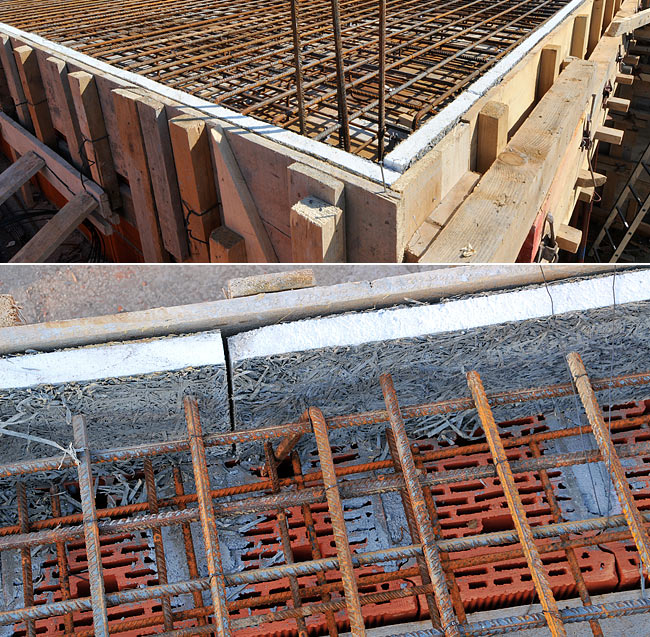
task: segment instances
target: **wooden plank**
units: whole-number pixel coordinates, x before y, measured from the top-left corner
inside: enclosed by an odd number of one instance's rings
[[[328,263],[345,262],[345,238],[344,215],[342,210],[315,197],[307,197],[292,206],[290,219],[291,229],[292,255],[293,261],[299,263]]]
[[[219,226],[210,234],[210,258],[212,263],[246,263],[247,261],[245,242],[242,237],[225,226]]]
[[[190,333],[219,329],[226,335],[281,322],[297,320],[311,316],[325,316],[344,312],[388,307],[398,304],[420,302],[436,302],[443,298],[543,283],[549,281],[613,272],[615,266],[608,264],[559,264],[541,268],[538,264],[498,265],[444,267],[380,279],[290,291],[253,298],[229,299],[95,317],[58,321],[0,329],[0,355],[24,352],[29,349],[45,351],[116,341],[157,337],[175,333]],[[618,265],[619,272],[626,267]]]
[[[624,113],[628,112],[630,105],[630,100],[617,97],[609,97],[604,104],[605,108],[615,112],[619,112]]]
[[[584,187],[580,187],[578,190],[578,200],[586,203],[590,203],[594,198],[595,192],[595,188],[592,186],[588,186]]]
[[[559,248],[574,254],[577,253],[581,243],[582,237],[582,230],[563,224],[556,229],[556,240]]]
[[[149,171],[160,228],[165,249],[178,261],[184,261],[189,255],[189,249],[172,150],[166,108],[164,104],[153,97],[138,95],[137,100],[138,113],[146,150]]]
[[[338,207],[345,212],[345,184],[331,175],[308,165],[296,162],[288,167],[288,187],[289,201],[291,205],[309,196],[315,197],[330,205]]]
[[[22,323],[20,312],[20,308],[15,301],[12,295],[5,294],[0,294],[0,328],[15,326]]]
[[[477,123],[477,171],[483,173],[487,171],[507,145],[508,137],[509,105],[498,102],[491,101],[486,103],[479,113]]]
[[[576,182],[576,186],[581,187],[587,187],[594,186],[599,187],[605,184],[607,180],[607,176],[595,172],[593,173],[589,170],[585,169],[581,169],[579,172],[577,181]]]
[[[74,165],[81,169],[83,165],[81,150],[82,138],[69,85],[67,66],[64,61],[54,57],[41,58],[40,65],[42,79],[53,120],[60,123],[60,131],[65,137],[70,157]]]
[[[602,29],[605,7],[605,0],[594,0],[592,7],[591,17],[590,21],[587,51],[589,57],[597,45],[600,39],[602,33]]]
[[[3,68],[7,83],[10,95],[14,103],[19,123],[28,129],[32,129],[32,124],[31,117],[14,57],[12,44],[8,36],[0,33],[0,63]]]
[[[615,0],[605,0],[605,3],[603,19],[602,31],[605,32],[610,25],[612,21],[614,15],[615,7]]]
[[[606,32],[606,35],[611,36],[616,36],[629,33],[639,28],[650,24],[650,9],[644,10],[629,16],[617,18],[613,20]]]
[[[580,59],[584,59],[587,49],[587,45],[589,26],[589,15],[579,15],[574,19],[570,50],[570,55]]]
[[[315,280],[313,270],[309,269],[289,271],[257,275],[229,280],[226,287],[226,295],[228,299],[231,299],[262,294],[312,287],[315,285]]]
[[[251,262],[278,262],[276,254],[247,183],[242,174],[224,131],[217,127],[210,127],[212,153],[218,182],[225,225],[242,236],[246,243],[246,253]]]
[[[624,135],[624,131],[619,130],[611,127],[606,126],[602,126],[597,128],[594,135],[594,139],[598,141],[604,142],[616,145],[620,145],[622,143]]]
[[[26,130],[3,113],[0,113],[0,132],[6,143],[22,156],[32,150],[45,161],[45,165],[40,174],[54,189],[67,199],[80,193],[86,191],[98,201],[100,208],[104,209],[104,217],[111,214],[110,206],[106,193],[93,181],[81,178],[79,171]],[[110,232],[110,228],[103,224],[99,224],[100,230],[104,233]]]
[[[434,242],[428,256],[434,262],[454,262],[460,260],[478,262],[515,260],[549,192],[556,175],[557,167],[573,142],[581,137],[575,133],[581,129],[592,94],[596,86],[596,63],[577,59],[569,65],[513,137],[505,150],[481,180]]]
[[[220,225],[219,212],[219,204],[212,165],[209,133],[203,120],[187,115],[183,115],[169,120],[169,128],[185,224],[188,232],[190,259],[195,262],[209,262],[209,237],[213,229]]]
[[[127,174],[137,222],[137,228],[145,261],[151,263],[156,263],[168,261],[168,256],[164,248],[161,234],[158,222],[145,146],[139,119],[137,101],[138,95],[126,89],[115,89],[113,93],[114,105],[127,166]]]
[[[405,252],[405,259],[409,262],[428,262],[427,252],[433,241],[463,202],[470,194],[480,179],[482,175],[471,171],[465,174],[441,201],[414,235]]]
[[[22,249],[11,259],[9,263],[36,263],[45,261],[72,232],[76,228],[84,221],[97,206],[97,201],[87,193],[83,192],[77,195],[52,217]]]
[[[14,56],[32,121],[36,137],[41,141],[52,148],[56,148],[56,134],[53,126],[46,95],[41,76],[36,51],[29,46],[19,46],[14,49]]]
[[[560,70],[560,66],[562,59],[562,48],[558,45],[549,45],[542,48],[540,58],[539,71],[536,92],[536,99],[540,100],[551,87],[558,77]]]
[[[82,137],[84,152],[88,162],[91,176],[105,191],[109,197],[112,208],[116,210],[122,206],[121,201],[118,178],[114,166],[102,110],[99,100],[95,79],[91,74],[81,71],[77,71],[68,74],[70,89]]]
[[[29,151],[0,174],[0,204],[4,203],[9,197],[17,191],[20,187],[45,166],[45,162],[37,155],[33,151]]]
[[[13,117],[16,111],[14,102],[11,97],[9,84],[0,58],[0,110]]]

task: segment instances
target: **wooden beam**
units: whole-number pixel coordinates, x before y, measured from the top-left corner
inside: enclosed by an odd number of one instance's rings
[[[137,95],[137,104],[147,157],[149,171],[160,228],[165,249],[178,261],[184,261],[189,255],[189,249],[172,150],[166,108],[164,104],[153,97]]]
[[[572,36],[569,55],[580,59],[584,59],[587,50],[587,46],[589,26],[589,15],[579,15],[574,19]]]
[[[209,238],[212,230],[220,225],[219,212],[219,202],[215,185],[211,156],[210,137],[204,121],[190,115],[181,115],[169,121],[169,128],[185,224],[188,232],[190,259],[195,262],[209,262]]]
[[[538,78],[536,92],[536,99],[540,100],[552,86],[559,74],[562,57],[562,48],[558,45],[549,45],[544,47],[541,52]]]
[[[67,199],[80,193],[86,191],[95,199],[104,210],[103,216],[111,215],[111,210],[107,195],[96,183],[90,180],[81,178],[79,171],[17,123],[4,114],[0,112],[0,133],[6,143],[20,155],[33,151],[45,161],[45,167],[40,171],[40,175],[46,180],[51,187]],[[108,223],[98,219],[94,215],[90,217],[103,234],[110,234],[113,230]]]
[[[614,272],[614,266],[609,264],[559,264],[548,267],[537,264],[495,265],[446,267],[380,279],[297,290],[267,296],[263,300],[246,298],[221,300],[102,316],[49,322],[0,329],[0,355],[22,353],[29,349],[47,351],[116,341],[149,338],[219,329],[226,336],[267,325],[316,316],[325,316],[343,312],[383,308],[406,303],[423,302],[432,303],[444,298],[543,283],[549,281]],[[619,274],[624,267],[619,264],[617,270]]]
[[[45,166],[45,162],[37,155],[33,151],[29,151],[0,174],[0,204],[3,203],[34,175]]]
[[[247,259],[245,243],[243,237],[224,226],[219,226],[210,234],[210,260],[214,263],[246,263]]]
[[[54,122],[60,122],[60,131],[65,137],[72,163],[79,169],[83,168],[82,153],[82,138],[69,84],[67,66],[63,60],[53,57],[45,57],[40,60],[41,75],[47,99]]]
[[[224,223],[228,227],[243,237],[246,244],[246,253],[250,262],[278,262],[277,257],[265,226],[259,214],[258,209],[240,169],[227,138],[225,131],[217,127],[210,127],[212,154],[220,191]]]
[[[557,174],[558,165],[573,143],[579,143],[584,118],[597,84],[596,63],[577,59],[569,65],[511,139],[506,149],[484,176],[431,246],[428,257],[432,262],[469,262],[514,261],[518,254],[550,191]]]
[[[563,224],[556,229],[556,240],[559,248],[574,254],[578,251],[582,238],[582,231],[576,228]]]
[[[137,228],[145,262],[156,263],[168,261],[168,255],[164,249],[157,217],[146,152],[138,113],[137,100],[138,95],[127,89],[114,89],[112,93],[116,116],[125,158],[127,165],[127,174],[137,222]]]
[[[228,281],[226,289],[226,295],[228,299],[231,299],[262,294],[313,287],[315,284],[315,280],[313,270],[309,269],[303,269],[299,270],[291,270],[282,272],[265,274],[233,279]]]
[[[508,141],[508,127],[509,109],[508,105],[500,102],[491,101],[486,103],[479,113],[477,123],[477,171],[481,173],[486,172],[506,146]]]
[[[624,131],[619,130],[614,128],[605,126],[601,126],[595,131],[594,138],[595,140],[612,144],[616,145],[620,145],[622,143],[624,135]]]
[[[36,263],[45,261],[61,244],[90,214],[97,206],[96,200],[87,193],[83,192],[77,195],[52,217],[22,249],[11,259],[9,263]]]
[[[70,89],[82,137],[84,152],[88,162],[91,176],[108,194],[112,208],[116,211],[122,205],[117,174],[114,165],[107,132],[94,76],[83,71],[68,73]]]
[[[614,19],[607,30],[606,35],[611,36],[616,36],[629,33],[639,28],[650,24],[650,9],[647,9],[629,16]]]
[[[594,186],[599,187],[605,184],[607,180],[607,176],[597,173],[593,173],[589,170],[585,169],[580,169],[576,183],[576,187],[585,187]]]
[[[9,92],[14,104],[18,120],[21,125],[28,129],[32,129],[32,124],[31,117],[17,67],[10,39],[5,34],[0,34],[0,64],[2,65],[6,79]]]
[[[56,148],[56,134],[52,122],[38,63],[36,51],[29,46],[21,46],[14,49],[14,56],[33,125],[36,137],[45,144],[53,148]]]
[[[342,210],[314,197],[308,197],[293,205],[290,215],[292,258],[293,262],[304,263],[343,262],[345,258],[345,238],[344,215]]]
[[[628,112],[631,103],[630,100],[617,97],[609,97],[604,104],[605,108],[615,112],[619,112],[624,113]]]

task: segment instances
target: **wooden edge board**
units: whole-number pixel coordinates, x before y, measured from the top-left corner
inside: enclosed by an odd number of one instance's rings
[[[650,24],[650,9],[646,9],[635,14],[628,16],[617,18],[613,20],[606,31],[606,35],[613,37],[632,32],[636,29]]]
[[[443,267],[433,270],[368,281],[363,281],[241,298],[221,300],[174,307],[168,307],[96,317],[58,321],[4,328],[0,329],[0,355],[18,353],[30,349],[45,351],[92,344],[220,329],[226,335],[275,323],[320,315],[324,316],[349,311],[388,307],[397,304],[419,302],[436,302],[441,298],[531,285],[573,277],[608,273],[617,268],[609,264],[559,264],[543,268],[539,265],[521,264],[516,267],[501,265]],[[618,266],[619,272],[626,266]]]

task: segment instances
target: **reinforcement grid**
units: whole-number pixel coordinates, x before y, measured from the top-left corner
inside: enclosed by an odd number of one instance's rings
[[[392,625],[393,635],[489,635],[547,626],[554,635],[564,635],[568,623],[588,622],[594,635],[602,634],[599,619],[650,612],[650,599],[635,592],[630,600],[593,604],[589,594],[637,587],[650,558],[647,526],[650,521],[650,401],[600,409],[594,392],[650,384],[650,373],[590,381],[578,353],[567,356],[574,383],[487,395],[476,371],[466,374],[471,397],[400,408],[390,375],[380,377],[386,410],[327,419],[319,408],[308,408],[298,422],[271,428],[202,436],[198,405],[190,395],[184,399],[187,439],[104,451],[88,449],[86,422],[82,416],[72,416],[74,447],[68,455],[0,466],[0,478],[15,481],[17,523],[0,528],[3,571],[19,550],[21,565],[2,575],[5,594],[13,581],[23,591],[24,601],[0,612],[0,626],[9,626],[14,635],[216,635],[265,636],[364,634],[370,627]],[[621,508],[600,517],[565,519],[564,508],[568,500],[562,467],[605,467]],[[350,533],[350,501],[393,493],[399,503],[402,541],[378,550],[367,550],[364,537]],[[484,435],[474,443],[440,445],[436,440],[409,441],[403,419],[475,409]],[[552,430],[541,414],[496,426],[491,409],[497,406],[573,395],[583,411],[574,425]],[[335,429],[375,425],[386,444],[385,458],[363,463],[351,447],[338,449],[329,442]],[[246,455],[259,457],[257,474],[215,490],[211,485],[210,466],[216,462],[236,464],[235,456],[213,455],[215,448],[232,449],[234,444],[248,447]],[[538,601],[544,611],[494,620],[467,621],[466,611]],[[74,478],[44,490],[47,513],[34,517],[36,491],[31,480],[44,471],[72,472]],[[127,462],[131,469],[120,505],[106,487],[111,468]],[[224,540],[226,521],[246,514],[255,518],[234,530],[242,541]],[[552,445],[587,438],[596,444],[576,452],[557,452]],[[172,566],[171,531],[177,533],[182,576]],[[310,461],[299,455],[296,446],[310,439],[317,444]],[[426,619],[428,627],[409,633],[400,631],[400,623]],[[77,502],[80,512],[62,516],[61,497]],[[559,609],[556,599],[578,596],[583,604]],[[223,568],[237,550],[244,566],[233,571]],[[191,475],[184,480],[180,465],[189,463]],[[129,497],[144,485],[140,503]],[[172,487],[162,486],[168,471]]]
[[[200,1],[180,0],[116,2],[112,0],[60,1],[1,0],[0,9],[1,20],[104,61],[232,109],[376,160],[418,127],[567,4],[567,0],[309,0]]]

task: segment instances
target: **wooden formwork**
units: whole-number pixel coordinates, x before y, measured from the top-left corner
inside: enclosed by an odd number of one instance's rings
[[[548,212],[552,212],[564,247],[576,245],[569,224],[575,203],[585,192],[583,171],[599,140],[617,135],[605,126],[608,108],[601,95],[609,80],[615,90],[623,79],[616,57],[625,37],[603,35],[613,17],[634,14],[636,1],[586,0],[537,44],[452,126],[448,133],[389,186],[188,107],[160,92],[129,82],[121,71],[66,53],[61,47],[0,27],[0,92],[4,114],[0,116],[0,147],[11,160],[32,150],[46,159],[46,168],[34,177],[42,191],[60,207],[83,190],[96,197],[99,206],[91,218],[104,234],[108,258],[117,261],[233,261],[270,262],[346,260],[356,262],[434,261],[509,261],[534,259]],[[588,153],[581,150],[583,124],[591,113],[590,137],[595,143]]]

